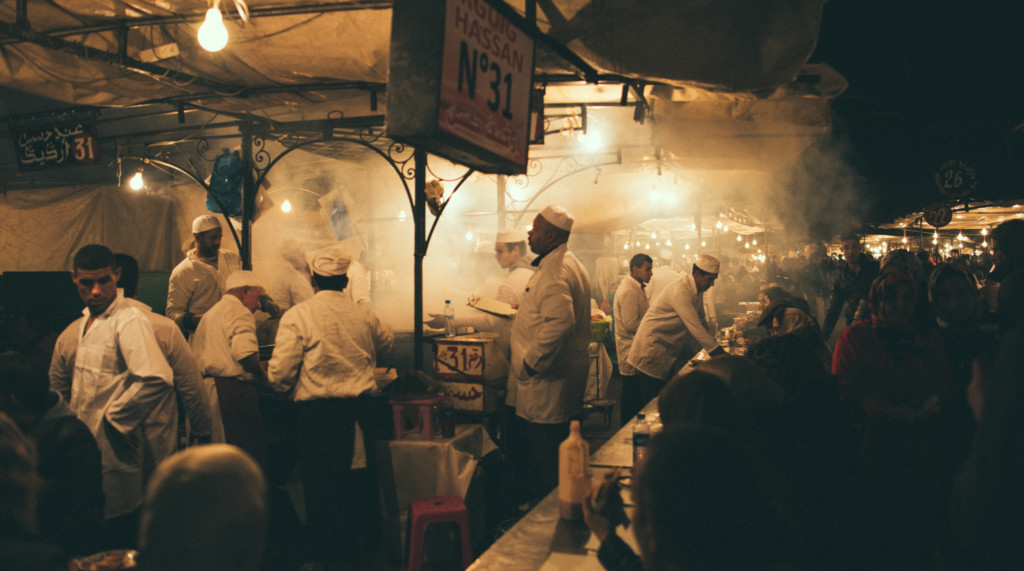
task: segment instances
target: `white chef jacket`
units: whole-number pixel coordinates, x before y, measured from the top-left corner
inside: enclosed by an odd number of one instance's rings
[[[651,279],[645,288],[645,292],[649,302],[653,302],[656,296],[666,287],[680,277],[680,274],[675,271],[668,265],[662,265],[653,269]]]
[[[499,286],[495,299],[517,307],[521,304],[523,294],[536,269],[523,258],[519,258],[516,264],[510,268],[505,278]],[[507,318],[480,311],[477,315],[456,318],[455,323],[456,327],[463,327],[470,326],[479,331],[497,332],[499,336],[496,341],[498,347],[509,357],[510,335],[512,320]]]
[[[250,355],[257,353],[259,349],[256,333],[256,323],[253,315],[237,297],[231,294],[224,294],[218,302],[206,312],[190,341],[191,347],[204,377],[228,377],[249,382],[253,381],[252,375],[243,369],[239,361]]]
[[[590,313],[590,281],[586,270],[563,243],[542,258],[524,293],[512,328],[510,373],[506,403],[517,408],[517,415],[531,422],[543,424],[562,423],[581,413],[589,366]],[[529,377],[524,366],[525,361],[537,374]]]
[[[165,315],[175,321],[183,330],[187,329],[183,320],[186,312],[193,314],[203,314],[219,301],[224,293],[226,278],[232,273],[242,269],[240,257],[237,253],[222,249],[218,251],[218,262],[216,268],[201,261],[197,256],[196,249],[194,248],[187,253],[186,258],[173,269],[170,277]]]
[[[181,397],[190,426],[191,432],[196,435],[206,436],[210,435],[211,423],[211,413],[209,400],[205,391],[199,366],[188,343],[175,323],[168,318],[153,312],[148,305],[133,298],[126,298],[128,302],[143,312],[150,322],[158,344],[173,373],[173,381],[175,392]],[[163,440],[162,449],[154,445],[154,451],[169,450],[168,455],[176,448],[178,411],[176,399],[172,393],[147,422],[147,435],[152,428]],[[163,426],[173,427],[167,431],[161,430]],[[157,461],[165,457],[157,454]]]
[[[267,293],[279,308],[284,311],[295,305],[312,297],[314,293],[310,275],[299,271],[285,260],[279,259],[272,266],[272,272],[266,276],[266,283],[270,284],[267,289]]]
[[[343,398],[354,397],[376,390],[374,371],[378,354],[390,351],[394,341],[394,331],[366,307],[353,301],[343,292],[323,290],[318,292],[310,299],[295,306],[282,316],[268,370],[271,387],[282,392],[294,389],[294,401],[305,401],[323,398]]]
[[[370,298],[371,288],[371,279],[369,271],[362,263],[357,260],[352,260],[346,273],[349,279],[348,285],[344,291],[350,299],[360,304],[369,304],[371,300]]]
[[[143,459],[144,423],[172,390],[173,372],[163,356],[148,319],[119,293],[114,302],[84,331],[89,318],[89,308],[83,309],[83,316],[67,327],[57,340],[49,372],[51,388],[61,394],[78,417],[92,432],[101,451],[105,500],[104,515],[109,519],[132,511],[141,505],[144,490]]]
[[[649,304],[644,288],[638,280],[628,274],[623,279],[615,292],[613,310],[616,349],[619,363],[619,370],[622,375],[636,375],[636,369],[628,363],[627,359],[634,337],[642,319],[648,308]]]
[[[714,337],[707,329],[705,323],[702,293],[698,292],[693,276],[686,274],[667,286],[651,303],[639,326],[627,359],[628,363],[644,374],[667,381],[693,355],[680,355],[688,340],[694,340],[709,352],[719,347]]]

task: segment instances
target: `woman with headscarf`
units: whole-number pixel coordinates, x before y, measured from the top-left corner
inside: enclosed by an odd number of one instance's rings
[[[918,291],[911,276],[896,270],[880,274],[873,282],[869,294],[870,318],[856,322],[841,333],[834,352],[832,371],[838,378],[845,397],[859,406],[859,424],[863,434],[862,458],[872,514],[871,521],[880,559],[874,568],[933,568],[936,556],[935,540],[944,494],[935,467],[936,428],[944,401],[948,399],[951,381],[948,363],[938,336],[933,331],[926,335],[913,326]]]

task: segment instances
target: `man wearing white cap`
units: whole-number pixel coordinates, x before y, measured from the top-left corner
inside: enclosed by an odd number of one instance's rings
[[[225,279],[233,272],[242,269],[240,257],[237,253],[221,249],[222,229],[216,216],[204,215],[196,218],[192,225],[195,247],[187,252],[186,258],[175,267],[170,277],[165,315],[174,320],[186,335],[195,330],[204,313],[220,300],[225,290]]]
[[[634,378],[641,384],[639,391],[644,404],[655,397],[667,381],[703,347],[712,357],[726,352],[719,345],[708,328],[704,310],[703,296],[719,276],[720,262],[710,255],[699,255],[694,263],[691,274],[682,276],[668,286],[650,305],[639,326],[627,359],[629,363],[640,373]]]
[[[507,270],[507,275],[499,286],[495,299],[507,303],[515,308],[519,307],[524,292],[530,279],[536,271],[531,264],[531,258],[527,256],[525,236],[521,231],[504,230],[497,233],[495,244],[495,258],[501,268]],[[509,332],[512,324],[509,319],[481,312],[481,314],[470,317],[457,317],[455,321],[456,328],[470,326],[479,331],[494,331],[499,333],[498,343],[508,358],[509,350]],[[445,327],[444,316],[440,314],[431,314],[431,319],[425,323],[431,327],[439,329]]]
[[[265,469],[267,465],[267,445],[258,403],[258,386],[268,384],[266,373],[259,359],[254,313],[260,306],[260,297],[265,293],[253,272],[240,270],[229,275],[225,283],[226,291],[219,301],[205,313],[191,340],[191,345],[204,377],[213,378],[226,443],[235,445],[246,451]]]
[[[539,256],[532,263],[537,269],[528,284],[512,327],[510,371],[506,403],[516,409],[514,445],[518,450],[516,465],[529,472],[524,482],[534,487],[528,494],[533,497],[543,496],[558,484],[558,446],[568,435],[570,418],[581,414],[589,367],[589,354],[591,307],[589,276],[581,263],[566,247],[574,219],[563,207],[550,205],[536,216],[528,233],[530,249]]]
[[[299,450],[308,525],[318,560],[326,566],[339,561],[350,560],[358,548],[356,522],[366,530],[379,529],[379,508],[360,514],[358,498],[369,492],[353,481],[352,465],[356,421],[361,425],[369,472],[376,482],[374,455],[376,448],[371,407],[368,396],[376,387],[374,372],[378,354],[389,352],[394,342],[393,331],[364,305],[351,300],[345,292],[351,260],[347,250],[339,244],[315,251],[309,258],[316,293],[313,297],[294,306],[282,317],[269,367],[270,386],[279,391],[291,391],[296,404],[295,433]]]

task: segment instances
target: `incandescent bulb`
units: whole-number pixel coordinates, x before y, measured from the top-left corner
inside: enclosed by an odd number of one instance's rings
[[[225,47],[228,41],[228,33],[224,25],[221,13],[217,7],[212,7],[207,12],[205,20],[198,30],[198,40],[201,46],[206,50],[211,52],[215,52],[219,51]]]
[[[398,219],[401,221],[405,221],[407,217],[407,216],[404,210],[400,210],[399,214],[398,215]]]
[[[288,201],[287,199],[282,202],[281,207],[282,212],[287,213],[291,211],[292,209],[292,205],[289,200]]]
[[[467,231],[465,238],[468,241],[472,241],[473,239],[473,235],[471,231]]]
[[[142,189],[144,185],[144,181],[141,169],[133,175],[129,181],[129,187],[133,190],[137,191]]]

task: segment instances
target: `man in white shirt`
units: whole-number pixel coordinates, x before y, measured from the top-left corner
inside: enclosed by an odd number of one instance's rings
[[[70,324],[57,341],[49,372],[51,388],[62,395],[76,415],[91,431],[101,451],[105,500],[104,514],[108,521],[110,539],[124,546],[133,545],[144,488],[143,451],[145,438],[144,425],[155,409],[172,392],[173,372],[163,356],[148,319],[119,294],[116,285],[120,275],[113,253],[105,246],[93,244],[81,248],[74,257],[73,280],[86,307],[81,318]]]
[[[299,451],[308,525],[320,563],[326,565],[349,558],[358,551],[356,524],[369,529],[379,528],[379,507],[360,514],[358,498],[373,491],[363,489],[354,481],[351,469],[356,421],[362,426],[368,467],[371,475],[375,475],[374,451],[376,447],[373,430],[365,428],[373,424],[368,396],[376,387],[374,372],[378,355],[390,351],[394,341],[393,331],[366,307],[351,300],[344,291],[348,284],[349,255],[343,246],[335,245],[313,252],[310,263],[316,292],[313,297],[294,306],[282,317],[268,371],[271,387],[280,391],[292,391],[296,402],[295,433]]]
[[[704,312],[703,295],[714,283],[718,276],[720,265],[716,258],[706,255],[699,255],[693,265],[692,272],[677,279],[652,301],[637,331],[627,359],[629,364],[638,371],[641,402],[645,404],[655,397],[667,381],[703,347],[712,356],[726,353],[709,331]]]
[[[506,403],[516,409],[517,435],[512,437],[517,448],[516,464],[527,471],[523,483],[533,487],[527,495],[540,498],[558,484],[558,446],[568,436],[570,419],[581,414],[588,373],[591,311],[590,280],[585,268],[566,246],[574,219],[562,206],[549,205],[536,216],[528,233],[531,250],[539,256],[532,263],[537,269],[524,293],[511,333],[511,358]]]
[[[168,394],[146,422],[145,429],[152,454],[146,463],[146,473],[150,474],[161,461],[171,455],[178,448],[178,397],[180,397],[189,424],[190,440],[199,443],[209,443],[211,438],[211,416],[210,405],[197,361],[182,333],[173,321],[166,317],[153,312],[149,306],[137,299],[139,291],[139,267],[137,261],[130,255],[119,253],[115,255],[121,276],[117,284],[127,301],[142,311],[149,320],[161,350],[174,374],[173,381],[175,392]]]
[[[506,277],[499,286],[495,299],[509,304],[514,308],[518,308],[528,283],[535,271],[526,252],[526,242],[523,235],[517,231],[499,231],[496,237],[495,246],[495,258],[501,268],[507,270]],[[480,312],[480,314],[468,317],[456,317],[455,322],[456,327],[472,327],[478,331],[490,331],[499,333],[497,344],[509,358],[509,337],[512,320],[488,313]],[[445,325],[443,314],[431,314],[431,319],[425,323],[430,327],[441,330]]]
[[[267,465],[267,443],[259,407],[259,386],[268,384],[266,373],[259,359],[254,313],[260,306],[260,297],[266,292],[251,271],[236,271],[226,279],[226,291],[222,298],[205,313],[191,340],[191,346],[204,376],[213,378],[223,426],[225,442],[239,447],[248,452],[266,471]]]
[[[280,257],[272,264],[273,274],[268,275],[269,284],[267,293],[283,312],[295,305],[312,297],[314,293],[306,261],[306,253],[296,238],[286,238],[281,244],[279,250]]]
[[[165,315],[176,323],[186,335],[194,331],[206,311],[220,300],[225,290],[225,279],[234,272],[242,269],[241,260],[236,252],[220,249],[223,231],[216,216],[204,215],[196,218],[191,226],[196,246],[186,254],[186,259],[179,263],[173,270],[170,277]]]
[[[623,386],[620,407],[622,425],[629,421],[646,403],[642,401],[636,376],[638,372],[627,360],[637,330],[644,315],[648,309],[649,303],[644,290],[647,283],[651,280],[653,261],[650,256],[641,253],[633,256],[630,262],[629,274],[623,278],[615,294],[613,309],[616,349]]]
[[[674,254],[668,249],[662,249],[659,254],[659,262],[657,267],[653,268],[652,276],[645,290],[649,302],[653,302],[658,294],[667,286],[679,278],[680,274],[673,269],[672,262],[674,258]]]

